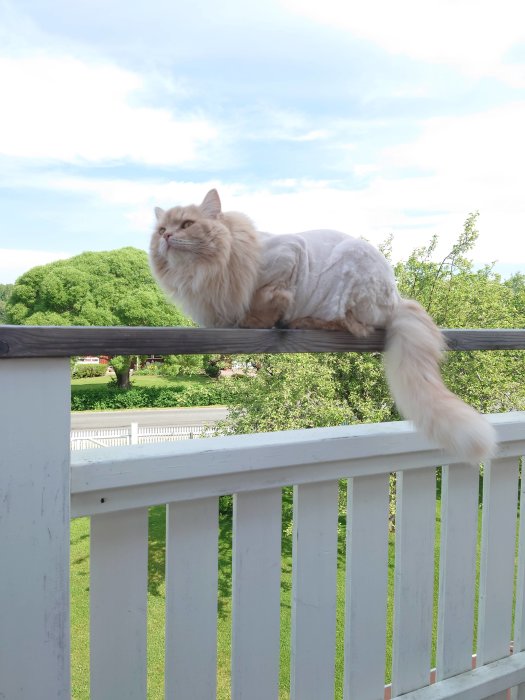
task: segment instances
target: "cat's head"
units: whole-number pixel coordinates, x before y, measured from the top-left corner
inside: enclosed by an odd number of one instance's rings
[[[151,252],[162,259],[175,264],[182,264],[197,260],[219,263],[226,263],[229,257],[231,242],[231,234],[221,217],[221,203],[217,190],[213,189],[208,192],[201,205],[177,206],[165,211],[159,207],[155,207],[156,224],[151,240]]]

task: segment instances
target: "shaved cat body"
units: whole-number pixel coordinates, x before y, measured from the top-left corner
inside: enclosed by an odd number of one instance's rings
[[[367,242],[337,231],[325,230],[279,235],[258,232],[246,215],[234,212],[223,213],[218,193],[212,189],[200,205],[155,210],[157,221],[150,243],[150,261],[153,274],[170,298],[201,326],[261,328],[281,327],[344,330],[363,337],[377,327],[386,328],[384,363],[389,386],[400,412],[438,444],[451,452],[456,461],[478,463],[492,456],[495,450],[495,433],[488,421],[446,388],[441,378],[439,367],[445,347],[441,333],[425,310],[415,301],[402,299],[398,293],[392,268],[382,254]]]
[[[383,327],[399,300],[393,272],[385,258],[367,242],[333,230],[316,230],[299,233],[274,236],[260,233],[262,246],[257,288],[248,314],[238,325],[249,327],[267,327],[277,325],[293,328],[320,328],[348,330],[357,336],[365,336],[376,327]],[[261,323],[257,323],[265,310],[267,318],[271,308],[273,325],[266,319]]]

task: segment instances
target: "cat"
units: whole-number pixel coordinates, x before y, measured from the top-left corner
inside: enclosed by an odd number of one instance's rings
[[[419,302],[400,298],[392,268],[384,256],[368,242],[337,231],[321,230],[294,234],[274,235],[258,232],[248,217],[239,212],[223,212],[217,191],[212,189],[200,205],[179,206],[166,210],[155,208],[156,224],[150,242],[150,264],[154,276],[167,295],[202,327],[270,328],[275,327],[345,330],[363,338],[375,328],[386,328],[384,365],[389,387],[399,410],[428,437],[452,453],[456,461],[478,464],[494,455],[496,447],[495,431],[487,420],[446,388],[441,378],[439,367],[445,348],[444,337]]]

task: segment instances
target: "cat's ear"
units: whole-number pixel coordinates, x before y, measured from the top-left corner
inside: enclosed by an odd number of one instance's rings
[[[154,210],[157,221],[160,221],[163,216],[165,212],[162,208],[156,206]]]
[[[208,192],[200,206],[200,210],[205,217],[213,219],[217,218],[221,212],[221,202],[218,193],[216,189],[213,189]]]

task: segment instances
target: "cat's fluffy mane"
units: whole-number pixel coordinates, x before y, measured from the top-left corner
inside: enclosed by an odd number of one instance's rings
[[[169,297],[182,307],[183,311],[200,325],[208,327],[235,327],[247,312],[256,287],[260,256],[259,236],[251,220],[241,212],[221,212],[220,200],[216,190],[211,190],[200,205],[172,208],[166,211],[156,207],[157,222],[151,238],[150,249],[150,264],[153,272],[160,285]]]

